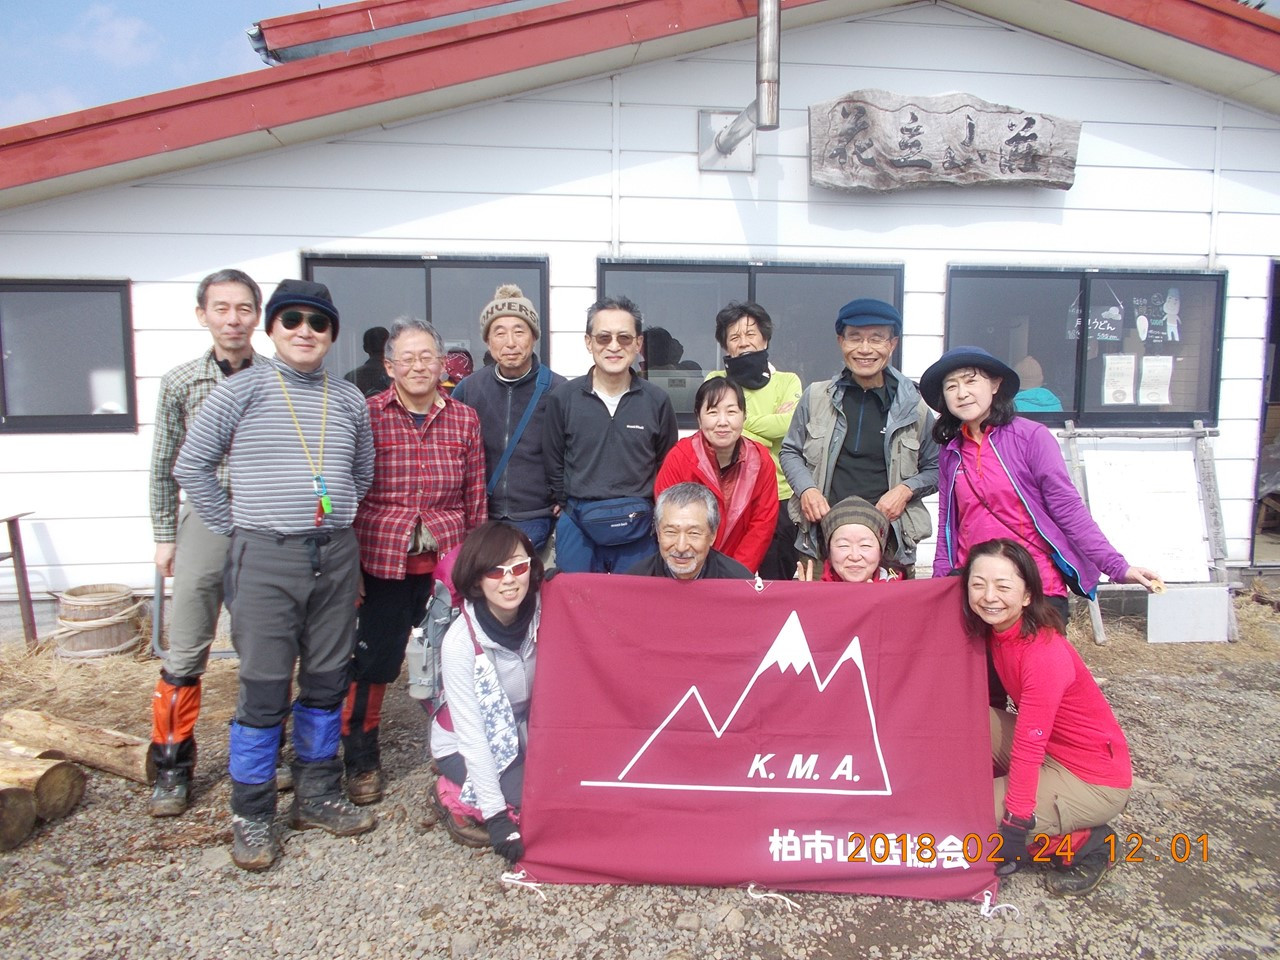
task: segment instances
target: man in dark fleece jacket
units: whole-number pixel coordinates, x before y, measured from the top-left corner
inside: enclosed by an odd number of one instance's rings
[[[650,529],[654,480],[659,466],[678,438],[675,414],[666,393],[631,370],[643,347],[641,311],[626,297],[599,300],[588,311],[586,345],[595,362],[588,373],[553,390],[547,408],[544,431],[547,475],[553,498],[561,508],[556,533],[556,564],[561,572],[622,572],[654,551]]]
[[[543,450],[543,424],[550,391],[567,381],[541,365],[534,351],[540,335],[539,314],[517,285],[500,285],[493,299],[479,315],[483,338],[495,362],[464,378],[454,389],[451,397],[473,408],[479,416],[485,449],[489,518],[503,520],[523,530],[540,552],[548,541],[558,508],[549,489]],[[504,464],[504,456],[522,422],[524,426]]]

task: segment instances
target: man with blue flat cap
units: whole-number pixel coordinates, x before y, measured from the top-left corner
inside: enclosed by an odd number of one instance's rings
[[[885,555],[909,569],[915,564],[916,544],[932,534],[931,520],[922,499],[938,489],[938,449],[931,435],[933,416],[914,383],[889,364],[902,332],[902,316],[893,305],[873,298],[859,298],[840,308],[835,323],[837,342],[844,359],[844,369],[830,380],[810,385],[798,405],[780,453],[781,466],[794,492],[789,509],[799,528],[796,548],[815,559],[824,556],[819,524],[833,504],[853,495],[872,503],[890,522],[892,532]]]

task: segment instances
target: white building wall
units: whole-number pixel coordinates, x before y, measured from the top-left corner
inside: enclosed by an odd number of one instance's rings
[[[301,253],[546,255],[550,260],[550,348],[556,370],[574,376],[588,366],[580,331],[585,308],[594,299],[597,256],[904,263],[905,276],[904,369],[915,378],[941,352],[948,264],[1229,270],[1218,470],[1232,560],[1248,560],[1271,258],[1280,254],[1280,121],[1097,56],[941,5],[926,5],[783,33],[780,130],[757,135],[754,174],[701,173],[697,164],[696,122],[699,109],[737,110],[754,97],[754,43],[739,44],[443,115],[0,212],[0,258],[6,277],[131,279],[141,430],[135,435],[0,435],[0,501],[36,513],[24,526],[35,591],[110,580],[148,587],[153,576],[146,494],[151,425],[159,376],[208,344],[192,317],[194,281],[220,266],[242,267],[266,287],[299,273]],[[862,87],[930,96],[952,91],[1083,121],[1076,185],[1069,191],[1005,187],[923,190],[880,196],[849,196],[808,185],[807,106]],[[0,573],[0,596],[13,595],[8,565]]]

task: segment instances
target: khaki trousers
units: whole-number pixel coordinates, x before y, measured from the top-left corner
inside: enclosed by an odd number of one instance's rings
[[[1040,769],[1035,806],[1036,831],[1058,836],[1083,828],[1103,825],[1123,811],[1131,790],[1092,784],[1082,780],[1053,758],[1047,755]],[[993,708],[989,711],[993,763],[998,770],[1008,771],[1017,715]],[[1003,815],[1005,797],[1008,787],[1008,776],[998,776],[993,780],[995,821],[999,822]]]

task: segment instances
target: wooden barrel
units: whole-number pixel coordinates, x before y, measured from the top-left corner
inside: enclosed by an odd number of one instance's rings
[[[56,654],[61,657],[78,659],[101,657],[126,652],[135,648],[140,639],[136,615],[139,605],[135,602],[132,588],[119,584],[96,584],[71,588],[60,595]]]

